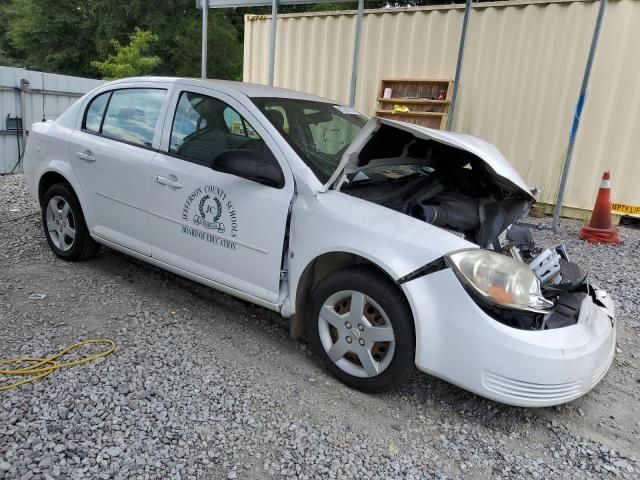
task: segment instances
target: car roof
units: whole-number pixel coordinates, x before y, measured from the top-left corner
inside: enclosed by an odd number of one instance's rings
[[[287,98],[337,103],[342,102],[333,102],[329,99],[298,91],[250,83],[222,80],[173,77],[164,77],[149,76],[145,77],[136,77],[120,79],[108,84],[113,85],[134,82],[165,83],[171,83],[204,88],[209,88],[229,94],[235,94],[239,93],[248,97]]]

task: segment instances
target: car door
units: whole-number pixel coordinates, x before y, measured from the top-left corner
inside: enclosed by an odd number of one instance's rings
[[[294,190],[293,178],[285,158],[270,133],[242,103],[223,93],[192,87],[174,93],[165,125],[161,150],[152,160],[150,195],[152,254],[154,258],[253,297],[275,304],[279,297],[281,265],[288,213]],[[212,162],[218,155],[231,150],[251,151],[263,156],[274,155],[284,176],[283,185],[271,186],[212,169]]]
[[[158,127],[158,119],[162,118],[168,102],[168,86],[153,85],[152,89],[148,83],[134,87],[118,88],[99,93],[88,102],[79,123],[70,138],[69,144],[71,161],[83,191],[88,212],[86,218],[92,235],[111,241],[145,255],[151,255],[150,235],[148,213],[149,190],[148,179],[150,162],[155,153],[154,145],[159,145],[162,130]]]

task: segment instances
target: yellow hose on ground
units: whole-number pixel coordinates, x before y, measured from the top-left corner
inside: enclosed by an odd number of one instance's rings
[[[12,365],[24,363],[31,363],[33,364],[22,368],[0,369],[0,377],[26,376],[29,377],[11,384],[5,385],[0,385],[0,391],[4,391],[12,389],[24,384],[46,377],[58,369],[80,365],[110,354],[115,351],[116,345],[114,341],[109,339],[89,339],[74,344],[61,351],[61,352],[48,358],[24,357],[5,360],[0,359],[0,366],[5,365]],[[64,363],[58,363],[57,360],[71,351],[87,344],[108,344],[109,348],[102,352],[84,357],[80,359]]]

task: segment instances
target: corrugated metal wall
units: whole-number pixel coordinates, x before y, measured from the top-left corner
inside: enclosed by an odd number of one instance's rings
[[[514,165],[531,186],[541,187],[542,202],[554,203],[576,102],[589,48],[598,6],[596,1],[544,1],[484,3],[473,6],[454,130],[472,134],[494,143]],[[640,16],[640,2],[635,0],[613,0],[608,4],[572,165],[565,205],[591,210],[603,169],[612,169],[614,202],[640,206],[640,133],[640,31],[637,21]],[[454,78],[464,6],[457,5],[394,10],[371,10],[365,11],[356,108],[373,115],[380,78]],[[314,93],[343,102],[348,100],[356,12],[281,15],[278,21],[275,85]],[[249,16],[245,18],[244,81],[266,83],[270,16]]]
[[[16,139],[16,133],[6,131],[6,116],[22,117],[20,96],[17,89],[20,79],[24,78],[28,80],[31,86],[32,92],[25,93],[25,109],[23,123],[28,132],[32,123],[40,121],[44,118],[48,120],[53,120],[78,98],[104,82],[97,80],[31,71],[17,68],[5,67],[0,67],[0,174],[12,170],[18,159],[18,152],[17,141],[23,149],[22,138]]]

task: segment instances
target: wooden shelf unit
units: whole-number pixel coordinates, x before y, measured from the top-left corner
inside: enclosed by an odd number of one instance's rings
[[[446,129],[453,88],[453,80],[439,79],[383,79],[380,83],[377,99],[378,103],[377,116],[416,124],[435,129]],[[397,112],[393,110],[395,105],[407,106],[409,112]],[[391,88],[392,92],[391,98],[384,98],[384,92],[386,88]],[[443,89],[445,94],[443,100],[437,99]]]

